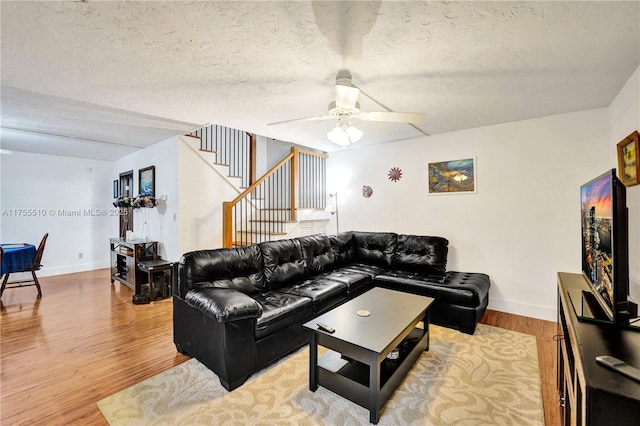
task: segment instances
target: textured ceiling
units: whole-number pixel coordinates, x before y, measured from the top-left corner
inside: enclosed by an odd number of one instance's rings
[[[95,158],[113,159],[203,123],[215,123],[325,150],[338,149],[326,139],[326,132],[336,125],[334,121],[292,123],[267,127],[268,122],[325,114],[332,98],[336,71],[345,67],[353,73],[353,83],[362,89],[359,100],[363,110],[425,112],[427,118],[416,127],[430,134],[607,106],[640,63],[640,3],[634,2],[335,2],[313,1],[277,2],[89,2],[1,2],[2,148],[46,152],[66,146],[60,153]],[[356,122],[365,133],[359,144],[379,143],[423,135],[407,124]]]

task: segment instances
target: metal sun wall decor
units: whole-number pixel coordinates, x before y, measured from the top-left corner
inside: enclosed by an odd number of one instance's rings
[[[400,180],[402,177],[402,171],[400,168],[396,167],[392,167],[389,171],[388,173],[388,177],[392,182],[396,182]]]
[[[476,193],[476,173],[475,160],[471,158],[466,159],[428,163],[428,195],[459,193]]]
[[[371,187],[367,185],[363,185],[362,190],[362,196],[365,198],[370,198],[372,195],[373,191]]]

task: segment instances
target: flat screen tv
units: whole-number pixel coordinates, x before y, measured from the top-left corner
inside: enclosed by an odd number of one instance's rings
[[[616,170],[612,169],[581,186],[582,260],[582,271],[590,285],[592,295],[584,294],[596,319],[608,321],[625,326],[629,321],[628,302],[629,282],[628,233],[628,216],[626,204],[626,188],[616,176]]]

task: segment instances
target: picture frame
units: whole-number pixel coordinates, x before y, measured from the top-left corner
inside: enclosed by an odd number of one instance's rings
[[[639,155],[640,149],[639,134],[637,130],[617,144],[618,170],[618,176],[625,186],[631,186],[640,184],[640,163]]]
[[[477,192],[476,165],[476,158],[464,158],[457,160],[451,160],[436,162],[431,162],[427,164],[428,176],[428,195],[459,194],[468,194]]]
[[[113,198],[115,199],[119,197],[119,189],[118,180],[114,180],[113,183]]]
[[[139,170],[139,180],[138,178],[139,194],[142,195],[150,195],[155,197],[155,166],[150,166]]]

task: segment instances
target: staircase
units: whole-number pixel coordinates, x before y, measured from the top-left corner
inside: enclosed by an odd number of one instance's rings
[[[199,150],[203,153],[208,153],[207,158],[213,165],[218,166],[221,171],[226,171],[228,177],[240,179],[239,188],[247,188],[255,179],[255,162],[251,153],[256,151],[255,147],[256,143],[256,135],[239,130],[217,125],[210,125],[197,130],[188,135],[200,139]]]
[[[261,177],[255,179],[255,168],[256,136],[239,130],[213,125],[198,130],[189,135],[199,141],[189,143],[192,149],[198,152],[217,173],[236,189],[239,194],[234,200],[223,202],[223,247],[245,246],[261,242],[326,232],[328,217],[324,210],[326,206],[326,154],[310,151],[292,146],[290,153]]]

